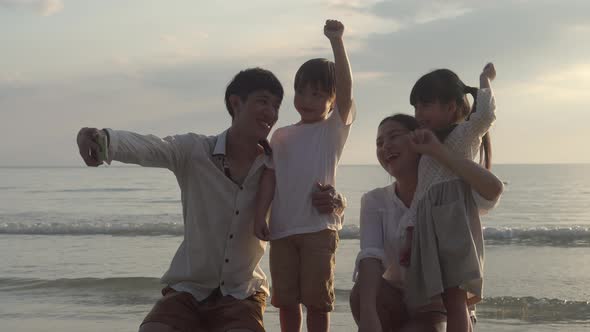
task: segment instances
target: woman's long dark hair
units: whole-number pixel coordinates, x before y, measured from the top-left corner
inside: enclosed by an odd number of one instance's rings
[[[417,81],[412,89],[410,96],[410,105],[415,106],[420,102],[429,103],[438,101],[442,103],[446,103],[455,102],[458,108],[457,117],[456,121],[469,120],[469,115],[477,110],[477,95],[478,89],[465,85],[455,73],[447,69],[437,69],[423,76]],[[482,144],[480,148],[480,163],[488,169],[492,168],[491,167],[492,154],[491,141],[488,131],[482,138]],[[437,132],[437,135],[442,142],[455,127],[454,126]],[[466,94],[472,95],[474,102],[472,107],[470,107]]]

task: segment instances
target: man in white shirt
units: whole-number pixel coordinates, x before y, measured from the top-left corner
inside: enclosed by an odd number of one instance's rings
[[[264,331],[262,316],[268,294],[268,282],[259,264],[266,245],[253,235],[254,204],[260,176],[264,167],[264,155],[271,153],[266,138],[278,118],[278,112],[283,96],[283,89],[277,78],[269,71],[259,68],[253,68],[239,72],[226,89],[225,102],[232,119],[231,127],[217,136],[207,136],[190,133],[162,138],[111,129],[82,128],[78,134],[77,141],[82,158],[88,166],[96,166],[114,160],[143,166],[168,168],[175,174],[181,190],[184,225],[184,238],[161,282],[167,286],[162,291],[163,296],[156,304],[141,324],[140,332],[163,331]],[[333,213],[343,208],[343,199],[329,186],[313,198],[315,207],[322,213]]]

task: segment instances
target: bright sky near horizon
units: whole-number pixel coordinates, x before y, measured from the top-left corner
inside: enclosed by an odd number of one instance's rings
[[[489,61],[495,62],[498,73],[494,86],[497,104],[497,121],[492,131],[494,163],[590,163],[590,114],[586,100],[590,86],[590,1],[507,0],[481,1],[280,0],[219,1],[167,0],[0,0],[0,166],[82,165],[75,144],[76,131],[82,126],[107,127],[161,135],[190,132],[217,134],[229,126],[230,120],[223,103],[224,88],[234,74],[247,67],[259,66],[272,70],[282,82],[286,92],[277,126],[283,126],[299,120],[292,104],[294,74],[300,64],[312,57],[332,57],[328,42],[322,32],[325,18],[340,19],[346,26],[345,39],[354,75],[354,91],[358,112],[343,158],[342,164],[376,164],[375,143],[376,126],[383,117],[398,112],[413,114],[408,95],[414,82],[423,74],[433,69],[445,67],[454,70],[468,84],[477,85],[480,69]]]

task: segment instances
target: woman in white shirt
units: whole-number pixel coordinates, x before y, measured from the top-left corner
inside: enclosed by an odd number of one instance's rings
[[[396,180],[393,184],[370,191],[363,195],[361,202],[360,228],[361,234],[361,250],[358,255],[355,270],[355,285],[351,294],[351,308],[360,331],[382,332],[397,331],[446,331],[446,311],[440,299],[434,299],[433,303],[409,313],[403,300],[404,269],[399,262],[402,234],[404,230],[399,226],[407,216],[416,188],[420,153],[429,155],[456,174],[471,186],[474,198],[481,213],[493,208],[497,203],[503,189],[503,183],[490,172],[472,161],[455,157],[438,140],[432,132],[418,129],[418,123],[411,115],[398,114],[385,118],[379,125],[376,143],[377,157],[382,167]]]

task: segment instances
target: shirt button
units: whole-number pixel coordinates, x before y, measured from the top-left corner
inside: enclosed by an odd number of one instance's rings
[[[221,286],[225,285],[224,284],[224,281],[221,281]]]
[[[229,259],[225,259],[225,262],[228,263],[229,261]]]
[[[237,215],[239,215],[239,210],[236,210],[235,213]]]
[[[242,186],[240,186],[240,190],[243,190],[245,188]]]
[[[230,234],[229,238],[232,239],[233,239],[234,235],[233,237],[233,234]]]

